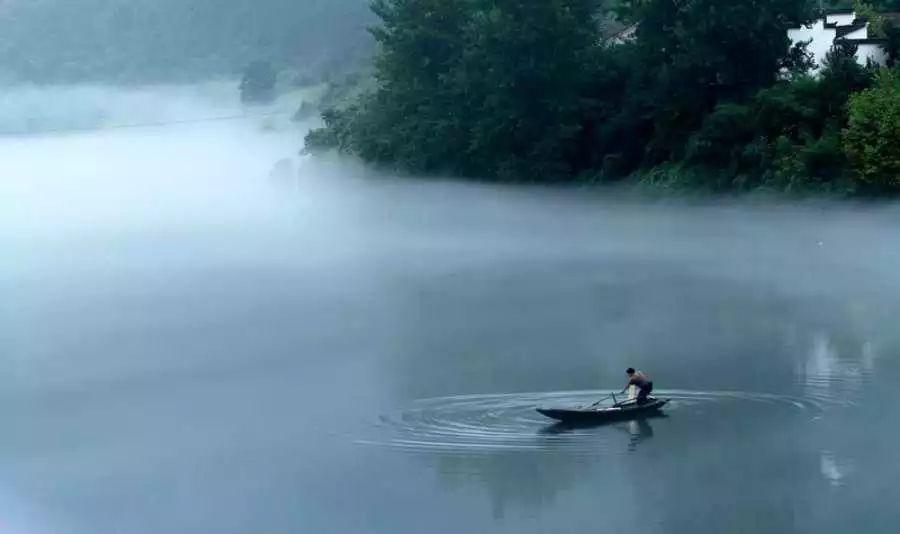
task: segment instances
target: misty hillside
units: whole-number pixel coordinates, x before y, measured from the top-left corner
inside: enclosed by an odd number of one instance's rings
[[[346,69],[368,53],[370,42],[366,28],[371,19],[367,0],[0,0],[0,80],[51,83],[95,81],[143,82],[190,81],[216,76],[232,76],[255,58],[270,60],[282,67],[295,68],[301,76],[322,77],[334,71]]]

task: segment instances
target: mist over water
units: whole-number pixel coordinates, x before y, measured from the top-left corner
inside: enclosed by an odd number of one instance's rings
[[[889,502],[899,470],[894,451],[900,377],[896,323],[900,285],[900,210],[897,206],[721,200],[652,200],[621,192],[487,186],[376,175],[347,162],[311,160],[298,155],[304,131],[283,120],[248,119],[0,138],[0,418],[6,431],[0,447],[0,524],[16,533],[195,532],[577,532],[639,527],[646,532],[841,532],[863,523],[869,532],[893,532],[898,518]],[[206,87],[114,91],[102,88],[33,89],[14,97],[44,110],[38,130],[229,116],[243,112],[226,92]],[[586,429],[556,429],[532,410],[536,405],[588,403],[623,384],[627,365],[645,369],[672,404],[665,418]],[[4,105],[4,124],[35,125],[26,105]]]

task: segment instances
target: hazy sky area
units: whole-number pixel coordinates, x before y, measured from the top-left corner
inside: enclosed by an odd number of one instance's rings
[[[234,78],[253,60],[269,60],[310,80],[347,72],[358,66],[371,52],[371,41],[365,28],[374,21],[365,0],[2,0],[0,7],[0,81],[44,83],[120,82],[129,84],[204,81],[210,77]]]
[[[6,261],[0,263],[0,416],[7,431],[0,447],[0,520],[5,531],[19,533],[300,532],[576,532],[645,526],[648,532],[841,532],[864,523],[869,532],[892,532],[896,514],[884,503],[898,474],[892,444],[898,375],[896,329],[900,211],[892,204],[654,199],[614,191],[465,185],[448,180],[395,179],[351,164],[298,156],[303,126],[253,119],[0,138],[0,244]],[[97,87],[7,90],[1,111],[5,124],[17,124],[16,110],[44,100],[46,122],[71,127],[100,113],[111,125],[173,119],[227,116],[239,110],[235,95],[215,85],[193,88],[106,89]],[[585,403],[622,384],[627,364],[647,369],[672,405],[667,418],[557,434],[532,409],[544,403]]]

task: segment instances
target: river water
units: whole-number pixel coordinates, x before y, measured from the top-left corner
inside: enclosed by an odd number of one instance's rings
[[[0,529],[15,533],[561,533],[637,529],[642,532],[895,532],[900,513],[895,506],[900,375],[900,210],[892,205],[643,199],[611,192],[499,187],[377,176],[349,163],[307,160],[296,154],[303,131],[247,120],[0,138],[0,422]],[[673,399],[664,417],[592,428],[558,429],[534,411],[536,405],[582,405],[623,386],[628,365],[651,373],[660,397]],[[213,116],[224,111],[194,95],[161,114]],[[125,92],[110,101],[154,110],[151,95]]]

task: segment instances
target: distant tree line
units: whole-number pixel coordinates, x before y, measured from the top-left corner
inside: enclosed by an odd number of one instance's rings
[[[482,179],[559,182],[620,180],[629,176],[663,185],[725,191],[763,188],[877,193],[900,190],[898,74],[856,64],[852,47],[836,47],[819,77],[806,74],[810,58],[802,46],[791,49],[786,29],[812,20],[820,4],[814,0],[617,0],[375,0],[372,7],[380,22],[372,31],[379,46],[371,89],[322,113],[326,125],[307,136],[307,150],[337,149],[381,166],[427,174],[445,173]],[[602,39],[597,29],[612,12],[623,23],[639,22],[634,41],[618,42]],[[876,11],[894,7],[895,1],[871,1],[862,6]],[[883,32],[896,41],[897,32],[886,18]]]
[[[238,76],[252,61],[267,60],[280,70],[291,69],[313,80],[344,71],[349,64],[368,57],[372,41],[365,29],[373,18],[364,0],[0,0],[0,82],[68,83],[77,82],[149,82],[194,81],[216,76]]]

